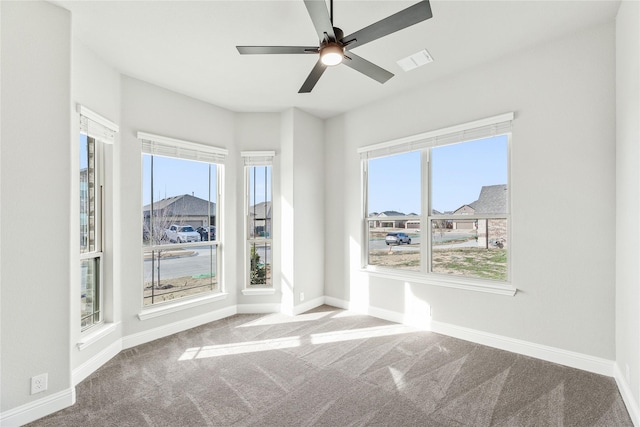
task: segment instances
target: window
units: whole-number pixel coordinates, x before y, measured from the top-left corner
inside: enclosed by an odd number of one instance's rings
[[[245,165],[245,184],[246,190],[245,205],[246,241],[247,289],[256,288],[272,288],[272,207],[272,159],[275,153],[270,151],[268,152],[241,152]]]
[[[80,116],[79,163],[79,221],[80,253],[80,291],[81,307],[80,324],[83,331],[103,321],[102,300],[102,267],[104,252],[103,214],[104,198],[104,144],[112,144],[119,127],[83,106],[78,105]]]
[[[221,292],[220,263],[221,254],[219,248],[221,233],[220,221],[221,177],[226,150],[195,143],[171,139],[139,132],[138,138],[142,140],[143,168],[142,232],[143,248],[143,305],[148,306],[204,293]]]
[[[363,264],[372,271],[403,271],[434,279],[443,278],[458,280],[471,285],[485,280],[500,283],[509,282],[509,155],[510,125],[513,115],[508,114],[460,126],[367,147],[360,149],[363,171],[366,248],[363,253]]]

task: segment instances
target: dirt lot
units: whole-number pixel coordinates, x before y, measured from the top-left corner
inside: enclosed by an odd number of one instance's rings
[[[150,283],[145,283],[144,296],[144,306],[152,305],[152,290],[154,295],[153,302],[155,303],[177,299],[189,295],[196,294],[201,292],[215,290],[217,286],[217,279],[214,277],[195,277],[188,276],[184,277],[169,279],[164,279],[160,282],[163,289],[151,289]]]
[[[434,251],[432,268],[433,272],[454,275],[463,275],[473,277],[497,280],[507,280],[507,254],[505,249],[459,248],[454,249],[438,249]],[[403,251],[371,250],[369,256],[369,264],[374,265],[387,266],[416,271],[420,271],[420,253],[416,251]]]

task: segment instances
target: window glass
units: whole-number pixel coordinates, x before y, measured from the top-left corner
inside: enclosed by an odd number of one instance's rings
[[[467,214],[474,213],[507,213],[506,189],[508,172],[507,153],[507,136],[502,136],[431,148],[431,195],[432,209],[439,213]],[[481,191],[484,187],[501,185],[505,194],[490,194],[491,198],[484,198],[478,212],[478,207],[474,207],[474,203],[478,203]]]
[[[368,163],[368,216],[384,213],[388,216],[393,215],[408,215],[412,214],[419,215],[421,211],[421,155],[419,151],[415,151],[396,155],[371,159]]]
[[[96,163],[95,154],[96,143],[94,139],[82,134],[80,136],[80,173],[79,177],[80,187],[80,251],[83,253],[95,251],[96,221]]]
[[[217,166],[213,164],[176,158],[143,154],[143,216],[142,221],[143,245],[147,248],[144,253],[144,305],[150,305],[204,292],[218,290],[216,233],[217,213]]]
[[[81,258],[80,263],[81,327],[82,331],[100,322],[101,322],[100,271],[101,249],[99,239],[101,232],[99,228],[101,223],[97,216],[100,210],[98,193],[101,185],[98,167],[98,147],[100,143],[84,134],[80,134],[79,155],[79,204],[80,250]]]
[[[509,244],[508,228],[508,151],[509,135],[502,135],[493,137],[426,148],[420,150],[366,160],[367,184],[366,204],[367,214],[365,221],[368,241],[367,245],[366,264],[370,266],[415,271],[427,274],[443,274],[469,278],[507,281]],[[421,200],[429,200],[430,212],[420,215]],[[421,159],[428,159],[429,173],[421,173]],[[420,236],[428,236],[424,241]]]
[[[249,277],[248,286],[272,286],[272,277],[271,273],[272,257],[272,166],[268,165],[246,166],[247,186],[247,236]]]
[[[367,264],[377,266],[420,271],[421,265],[421,166],[421,152],[416,151],[395,155],[368,160],[368,253]]]

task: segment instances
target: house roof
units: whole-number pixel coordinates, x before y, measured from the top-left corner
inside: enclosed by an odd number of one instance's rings
[[[498,184],[500,185],[482,186],[478,200],[469,205],[474,208],[477,214],[500,213],[507,213],[507,184]]]
[[[177,196],[170,197],[154,202],[153,207],[155,212],[162,211],[166,215],[178,215],[201,216],[209,216],[207,215],[215,216],[216,210],[216,204],[200,198],[186,194]],[[143,212],[148,213],[151,208],[150,204],[143,207]]]
[[[249,208],[249,214],[257,219],[272,218],[272,202],[261,202],[254,205]]]
[[[394,211],[390,210],[392,211],[385,211],[378,214],[379,217],[383,217],[400,216],[405,216],[405,214],[400,212]]]

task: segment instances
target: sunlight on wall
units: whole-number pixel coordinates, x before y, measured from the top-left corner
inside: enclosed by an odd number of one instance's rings
[[[431,330],[431,307],[428,302],[423,300],[413,293],[412,286],[409,282],[404,282],[404,318],[403,323],[422,329]]]

